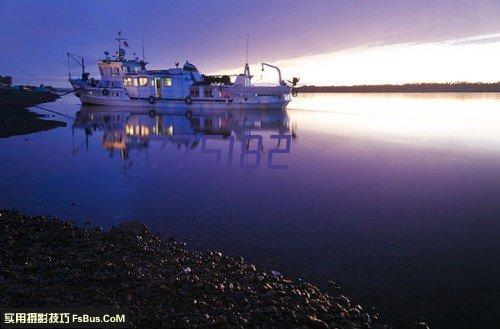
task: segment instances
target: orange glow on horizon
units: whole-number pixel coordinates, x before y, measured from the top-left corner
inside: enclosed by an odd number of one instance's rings
[[[460,39],[428,43],[410,43],[359,47],[340,51],[277,61],[273,63],[281,68],[284,78],[289,79],[295,76],[301,78],[300,85],[350,85],[373,84],[397,84],[427,82],[456,82],[460,81],[479,82],[495,82],[500,81],[500,65],[497,60],[500,55],[500,33]],[[251,71],[254,76],[254,82],[276,83],[277,75],[275,71],[267,69],[263,72],[261,81],[261,69],[259,64],[251,64]],[[230,70],[222,70],[217,74],[224,74],[242,71],[240,68]]]

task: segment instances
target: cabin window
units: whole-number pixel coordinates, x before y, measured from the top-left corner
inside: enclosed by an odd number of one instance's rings
[[[200,93],[199,94],[199,89],[197,88],[193,88],[195,89],[191,89],[190,92],[190,96],[193,97],[199,97]]]
[[[140,77],[139,80],[139,85],[142,86],[147,86],[148,84],[148,78],[144,77]]]
[[[133,82],[132,79],[133,78],[128,77],[126,78],[124,78],[123,82],[125,86],[131,86]]]
[[[213,97],[213,93],[211,89],[204,89],[204,97]]]
[[[133,81],[134,86],[138,86],[139,84],[138,83],[138,79],[136,78],[134,78]]]
[[[165,86],[171,86],[172,84],[172,79],[169,77],[163,77],[162,80],[162,85]]]

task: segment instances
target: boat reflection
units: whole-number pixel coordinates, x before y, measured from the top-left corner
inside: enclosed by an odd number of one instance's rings
[[[109,152],[110,158],[118,154],[128,168],[131,164],[127,164],[133,150],[140,151],[149,149],[153,143],[159,143],[163,149],[166,144],[175,144],[177,148],[189,151],[199,148],[201,152],[215,154],[217,161],[221,161],[223,151],[227,153],[228,161],[232,160],[233,151],[239,151],[234,142],[239,142],[241,146],[240,165],[244,162],[246,155],[257,156],[255,162],[260,164],[261,157],[265,150],[264,144],[272,143],[274,147],[267,150],[268,156],[271,160],[268,164],[268,168],[282,168],[272,164],[272,159],[273,154],[290,152],[291,140],[296,137],[296,128],[291,123],[286,111],[213,110],[205,110],[191,113],[187,116],[176,112],[157,112],[153,113],[131,112],[127,109],[82,105],[76,116],[73,126],[73,130],[83,130],[85,135],[85,148],[89,149],[89,138],[96,134],[102,134],[101,147]],[[214,140],[214,143],[226,143],[228,146],[218,145],[207,146],[208,140]]]

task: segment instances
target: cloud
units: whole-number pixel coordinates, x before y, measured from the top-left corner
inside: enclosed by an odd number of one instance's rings
[[[447,43],[454,45],[466,45],[470,44],[487,43],[492,43],[500,41],[500,33],[495,33],[493,34],[488,34],[475,36],[461,39],[447,41]]]
[[[407,43],[380,45],[370,45],[303,57],[279,60],[273,63],[281,68],[285,77],[301,76],[301,83],[311,85],[337,85],[401,83],[426,82],[445,82],[468,81],[491,82],[500,80],[500,66],[497,59],[500,54],[500,33],[449,40],[438,42],[416,43]],[[268,82],[277,81],[276,73],[266,70],[261,81]],[[260,71],[259,64],[251,64],[252,73]],[[241,68],[231,70],[221,70],[218,74],[241,71]]]

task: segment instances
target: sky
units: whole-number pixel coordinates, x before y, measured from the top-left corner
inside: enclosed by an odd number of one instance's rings
[[[17,83],[43,83],[59,86],[67,86],[67,51],[84,56],[91,74],[97,74],[96,64],[106,50],[114,53],[116,46],[114,36],[119,29],[128,37],[130,56],[133,51],[141,57],[141,45],[144,38],[146,58],[151,69],[172,67],[175,62],[189,60],[205,73],[240,73],[245,60],[245,34],[250,33],[249,60],[256,82],[277,80],[276,73],[267,69],[262,74],[257,64],[263,61],[280,65],[285,78],[300,77],[303,85],[337,85],[426,82],[484,81],[500,81],[500,1],[496,0],[376,0],[310,0],[306,1],[286,0],[251,1],[220,0],[216,1],[148,1],[147,5],[139,1],[58,1],[0,0],[0,75],[11,75]]]

